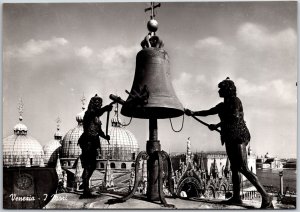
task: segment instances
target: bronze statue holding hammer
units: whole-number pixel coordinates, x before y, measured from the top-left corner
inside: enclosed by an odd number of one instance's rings
[[[105,112],[109,113],[112,109],[112,104],[102,107],[102,98],[96,95],[92,97],[89,103],[87,111],[85,113],[83,120],[83,127],[84,131],[80,138],[79,137],[78,143],[82,149],[82,153],[80,157],[82,162],[82,165],[84,169],[82,176],[83,182],[83,194],[80,198],[93,198],[94,196],[91,192],[89,186],[89,180],[93,173],[96,168],[97,149],[100,149],[100,140],[99,136],[105,139],[109,142],[110,136],[106,134],[102,131],[100,117]]]
[[[231,164],[233,191],[233,196],[228,200],[223,203],[229,204],[241,204],[242,202],[240,195],[240,176],[239,172],[243,174],[255,187],[262,197],[262,201],[261,208],[273,208],[272,197],[265,190],[259,181],[256,175],[249,170],[247,163],[247,156],[246,147],[250,140],[250,134],[245,122],[242,103],[236,95],[236,88],[234,82],[228,78],[227,78],[218,84],[219,90],[219,96],[225,100],[209,110],[196,111],[194,112],[188,109],[185,109],[185,114],[189,116],[198,116],[219,115],[221,122],[215,125],[214,124],[208,125],[210,130],[218,130],[220,128],[222,146],[225,142],[226,151]]]

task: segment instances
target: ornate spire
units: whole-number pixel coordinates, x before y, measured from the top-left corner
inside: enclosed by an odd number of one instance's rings
[[[252,151],[250,144],[249,145],[248,150],[248,154],[249,156],[252,155],[253,152]]]
[[[57,126],[57,130],[61,129],[60,128],[60,126],[61,120],[59,116],[56,120]]]
[[[60,130],[60,126],[61,120],[59,116],[56,120],[57,128],[57,130],[55,134],[54,135],[54,139],[59,140],[61,140],[62,136],[59,130]]]
[[[26,162],[25,167],[31,167],[30,157],[28,155]]]
[[[81,99],[82,105],[82,110],[86,109],[85,108],[86,99],[84,95],[84,92],[83,95]]]
[[[230,168],[230,162],[228,156],[227,158],[225,167],[224,172],[225,177],[229,177],[229,173],[231,169]]]
[[[19,114],[20,116],[19,115],[19,120],[22,121],[23,119],[22,115],[23,113],[24,104],[22,100],[22,98],[19,99],[18,108],[17,106]]]
[[[191,152],[191,144],[190,137],[188,137],[187,142],[187,154],[190,158]]]
[[[60,162],[59,154],[58,154],[56,166],[56,170],[58,177],[58,179],[62,179],[63,178],[62,169]]]
[[[40,162],[39,167],[45,167],[44,160],[42,156],[40,158]]]
[[[218,173],[218,169],[217,165],[216,158],[214,158],[213,166],[215,166],[213,168],[215,173]]]
[[[15,125],[14,129],[14,133],[17,135],[27,135],[27,127],[22,123],[17,123],[19,124]],[[22,122],[23,118],[22,116],[24,107],[24,102],[23,104],[22,98],[19,99],[18,108],[17,106],[18,110],[20,116],[19,117],[20,122]]]
[[[201,155],[200,162],[200,170],[205,170],[204,162],[203,155]]]
[[[113,127],[121,127],[122,125],[122,121],[119,117],[118,104],[116,104],[114,112],[115,112],[115,114],[113,118],[111,119],[111,123]]]
[[[86,107],[85,108],[86,99],[84,95],[84,92],[83,95],[80,100],[81,100],[82,104],[82,111],[76,115],[76,121],[79,123],[77,124],[82,124],[85,111]]]
[[[76,168],[75,173],[75,182],[81,182],[82,180],[82,176],[83,170],[81,161],[80,156],[78,159]]]
[[[108,158],[107,160],[105,172],[105,175],[103,181],[103,186],[104,188],[108,188],[111,187],[111,173],[110,162]]]

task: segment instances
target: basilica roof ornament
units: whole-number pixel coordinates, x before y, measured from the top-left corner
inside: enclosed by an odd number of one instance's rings
[[[24,104],[21,98],[18,105],[19,119],[20,122],[13,127],[14,134],[7,137],[3,139],[3,154],[4,166],[14,167],[29,166],[39,166],[42,164],[42,160],[44,156],[44,153],[42,147],[38,141],[34,138],[28,135],[28,130],[25,124],[22,123],[23,120]]]
[[[23,114],[24,104],[22,100],[22,98],[20,98],[18,105],[19,118],[20,123],[16,124],[14,128],[14,133],[17,135],[26,135],[28,130],[26,126],[22,122],[23,118],[22,116]]]
[[[59,151],[60,153],[62,135],[60,131],[60,127],[61,119],[58,117],[56,120],[57,127],[57,131],[54,134],[54,139],[50,140],[43,148],[45,156],[44,158],[44,162],[48,164],[48,166],[53,166],[57,159]]]

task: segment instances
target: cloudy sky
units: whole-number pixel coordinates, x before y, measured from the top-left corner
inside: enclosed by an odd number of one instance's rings
[[[159,26],[158,34],[165,44],[165,49],[170,55],[172,82],[177,95],[184,107],[194,110],[208,109],[222,101],[217,92],[217,84],[228,76],[236,83],[238,96],[242,100],[246,122],[252,135],[251,146],[256,154],[260,156],[268,152],[272,155],[282,157],[296,157],[297,143],[297,9],[296,2],[242,2],[228,3],[206,2],[208,3],[163,3],[157,11]],[[138,45],[147,33],[146,25],[150,15],[143,10],[150,5],[146,3],[113,3],[55,4],[5,4],[3,8],[3,137],[12,134],[14,125],[18,122],[18,102],[21,97],[24,103],[23,121],[29,129],[29,134],[37,139],[43,145],[53,138],[56,127],[55,119],[59,116],[62,121],[61,130],[63,134],[76,125],[75,115],[81,111],[81,100],[83,93],[88,100],[97,93],[104,99],[104,104],[110,103],[109,94],[116,94],[126,99],[125,89],[130,90],[135,72],[135,59],[137,52],[142,48]],[[179,133],[173,132],[168,119],[158,121],[158,136],[164,150],[174,152],[186,150],[186,138],[191,137],[193,151],[203,151],[224,150],[220,143],[219,133],[211,131],[190,117],[185,117],[183,130]],[[134,119],[128,128],[135,134],[141,149],[145,149],[148,138],[148,120]],[[201,118],[208,123],[219,123],[218,116]],[[175,130],[181,127],[182,117],[172,120]],[[126,122],[130,121],[128,117],[121,117]],[[105,126],[105,116],[102,120]]]

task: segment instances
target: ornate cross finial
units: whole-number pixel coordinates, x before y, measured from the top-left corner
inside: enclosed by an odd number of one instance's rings
[[[84,92],[83,95],[81,99],[82,104],[82,108],[84,111],[85,107],[86,99],[84,95]]]
[[[61,129],[60,128],[60,126],[61,120],[59,116],[56,120],[57,126],[57,130]]]
[[[159,3],[155,5],[155,3],[153,2],[151,2],[151,7],[145,9],[145,12],[149,11],[150,10],[151,10],[151,14],[150,18],[153,19],[155,16],[155,10],[154,12],[155,8],[162,6],[161,5],[160,3]]]
[[[21,122],[23,118],[22,117],[23,112],[24,104],[22,100],[22,98],[19,99],[18,108],[17,106],[19,114],[20,115],[19,119]]]

